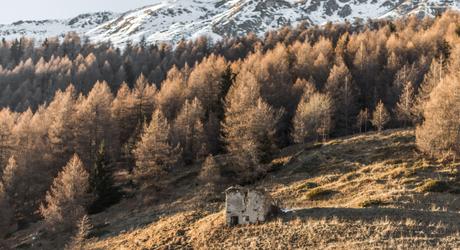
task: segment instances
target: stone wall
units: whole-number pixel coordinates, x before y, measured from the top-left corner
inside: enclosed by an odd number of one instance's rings
[[[263,222],[266,220],[271,208],[271,200],[268,194],[263,191],[259,190],[250,190],[242,188],[229,188],[226,192],[226,206],[225,213],[227,225],[246,224],[253,224],[259,222]]]

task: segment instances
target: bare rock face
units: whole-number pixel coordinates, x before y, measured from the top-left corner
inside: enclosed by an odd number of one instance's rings
[[[66,33],[73,31],[94,41],[111,41],[114,45],[122,47],[128,42],[139,42],[144,38],[149,43],[166,42],[174,43],[182,39],[194,39],[203,35],[215,40],[225,37],[241,36],[250,32],[260,35],[283,26],[304,23],[314,25],[347,20],[352,22],[356,19],[395,18],[412,14],[420,17],[436,15],[449,9],[460,9],[460,1],[454,0],[289,0],[157,0],[155,4],[120,14],[105,12],[80,15],[74,18],[63,20],[19,21],[8,25],[0,25],[0,38],[14,39],[26,36],[34,38],[39,42],[51,36],[63,37]]]
[[[325,9],[325,14],[331,16],[329,15],[333,15],[340,7],[335,0],[327,0],[324,5]]]
[[[343,6],[337,13],[340,17],[344,18],[350,15],[351,15],[352,11],[351,7],[349,7],[351,6],[347,4]]]

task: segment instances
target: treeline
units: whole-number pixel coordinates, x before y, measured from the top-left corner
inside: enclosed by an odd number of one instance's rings
[[[25,44],[27,40],[2,43],[0,50],[0,81],[3,105],[12,107],[0,110],[0,163],[1,169],[0,206],[6,206],[15,219],[33,220],[35,212],[40,206],[40,215],[55,227],[63,222],[74,224],[88,206],[102,207],[111,203],[103,198],[111,193],[110,175],[114,168],[132,169],[138,183],[155,183],[170,173],[171,169],[204,162],[200,180],[216,182],[224,172],[235,182],[249,181],[267,171],[266,166],[277,149],[291,144],[325,140],[329,137],[367,131],[373,125],[378,131],[387,127],[412,126],[430,120],[426,107],[433,89],[454,70],[458,57],[460,14],[447,13],[438,18],[420,20],[413,18],[353,25],[347,24],[308,28],[284,29],[269,33],[263,40],[250,36],[224,41],[212,46],[204,39],[179,45],[174,49],[164,46],[131,45],[122,52],[106,44],[80,43],[78,38],[71,34],[61,43],[49,40],[37,48]],[[215,159],[219,154],[233,164],[223,165]]]

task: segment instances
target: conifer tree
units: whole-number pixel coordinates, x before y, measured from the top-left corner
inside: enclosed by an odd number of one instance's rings
[[[11,204],[18,207],[18,212],[30,212],[31,208],[27,205],[30,200],[36,197],[30,197],[30,193],[34,191],[33,188],[37,189],[39,183],[35,183],[33,178],[31,178],[33,174],[25,168],[24,163],[19,164],[16,160],[15,156],[11,156],[8,163],[4,169],[2,179],[4,190],[6,193],[12,200],[10,200]],[[34,173],[37,175],[41,173]]]
[[[138,124],[136,128],[133,131],[131,135],[128,139],[127,142],[122,145],[121,146],[121,150],[122,158],[127,165],[130,173],[133,171],[136,164],[135,161],[135,157],[134,152],[137,143],[140,139],[145,123],[141,124]]]
[[[442,56],[439,60],[433,59],[432,63],[431,63],[429,71],[425,74],[424,79],[418,90],[418,92],[415,98],[415,103],[413,107],[413,111],[417,123],[421,123],[423,120],[424,105],[428,102],[430,98],[430,94],[433,90],[442,80],[443,75],[445,70],[443,66],[443,61]]]
[[[111,114],[114,121],[117,125],[118,129],[119,143],[125,143],[130,136],[133,130],[136,126],[138,121],[137,120],[135,104],[135,100],[133,95],[127,84],[123,82],[117,92],[117,94],[112,103],[111,110]]]
[[[357,113],[357,100],[358,90],[347,67],[342,59],[336,59],[340,62],[332,68],[326,83],[326,91],[332,99],[334,108],[334,112],[333,116],[338,134],[347,134],[354,123],[354,118]]]
[[[206,122],[204,125],[204,129],[206,137],[206,142],[208,153],[212,153],[217,154],[222,151],[222,147],[223,145],[221,135],[221,119],[223,119],[218,116],[219,115],[214,113],[210,113]]]
[[[221,177],[219,166],[215,160],[214,156],[210,155],[206,158],[206,159],[202,165],[202,167],[198,179],[205,183],[210,183],[214,184],[218,183]]]
[[[243,115],[243,120],[247,120],[246,135],[249,138],[246,138],[253,142],[251,144],[255,146],[256,152],[251,152],[250,154],[256,155],[258,162],[265,163],[270,161],[274,151],[277,149],[276,142],[276,125],[282,116],[284,111],[277,111],[272,108],[269,104],[265,102],[260,98],[256,102],[255,106],[250,109],[244,117]]]
[[[114,182],[109,160],[106,152],[104,143],[102,143],[97,153],[95,161],[94,166],[90,175],[90,190],[95,197],[94,201],[90,208],[90,212],[98,212],[111,205],[118,201],[119,197],[118,190],[114,186]]]
[[[153,114],[150,124],[145,124],[140,139],[137,143],[133,153],[136,160],[136,173],[141,176],[146,175],[153,175],[157,177],[163,175],[171,168],[180,162],[180,156],[181,152],[179,146],[174,147],[170,143],[170,126],[168,122],[161,111],[157,109]]]
[[[72,238],[70,242],[70,244],[66,245],[65,249],[68,250],[84,250],[84,241],[88,238],[89,234],[93,227],[89,218],[86,214],[82,216],[82,218],[77,221],[76,226],[77,230],[76,234]]]
[[[408,81],[404,86],[404,88],[401,94],[398,102],[396,105],[396,114],[399,121],[403,122],[403,126],[405,127],[409,124],[410,124],[413,119],[413,115],[412,110],[413,112],[414,98],[414,91],[412,86],[412,82]]]
[[[0,181],[0,235],[0,239],[2,238],[14,228],[15,219],[14,218],[14,211],[9,201],[9,198],[4,188],[2,183]]]
[[[388,123],[390,119],[390,115],[386,108],[385,107],[382,101],[380,100],[377,105],[373,113],[372,120],[371,119],[372,124],[376,127],[379,132],[381,132],[384,128],[384,126]]]
[[[455,71],[448,75],[435,87],[430,95],[429,101],[425,104],[423,115],[425,119],[422,125],[418,126],[416,132],[416,138],[417,146],[423,151],[433,156],[442,156],[448,154],[458,157],[460,154],[460,106],[460,78]]]
[[[320,52],[317,57],[313,64],[313,68],[312,73],[313,71],[313,77],[316,83],[318,83],[317,88],[322,89],[323,88],[327,79],[327,73],[329,70],[329,63],[328,59],[324,54]]]
[[[14,192],[17,187],[15,187],[15,186],[17,175],[21,174],[19,172],[20,170],[14,156],[11,156],[8,161],[8,163],[4,169],[3,171],[2,178],[2,182],[4,185],[5,190],[11,190],[11,192]]]
[[[260,85],[252,74],[244,73],[240,73],[236,82],[230,89],[225,101],[225,118],[222,124],[226,148],[229,153],[236,155],[243,155],[244,152],[240,153],[241,145],[246,138],[247,130],[247,121],[245,121],[247,116],[242,116],[249,111],[249,109],[255,105],[255,100],[260,99]]]
[[[298,106],[293,121],[294,130],[293,133],[293,138],[296,143],[302,143],[316,139],[317,141],[320,137],[324,140],[327,136],[332,126],[331,116],[332,114],[332,102],[330,96],[319,93],[315,93],[309,97],[304,96]]]
[[[116,142],[115,140],[116,148],[117,152],[115,153],[116,159],[120,160],[124,162],[128,162],[132,157],[132,150],[125,151],[124,149],[130,138],[134,136],[133,133],[138,132],[137,127],[141,126],[136,115],[135,101],[132,93],[127,84],[123,82],[118,90],[117,94],[112,103],[111,110],[111,118],[114,123],[114,132],[116,136]],[[134,135],[138,137],[138,134]]]
[[[176,119],[173,126],[173,133],[174,143],[181,145],[183,154],[183,158],[186,163],[191,163],[199,158],[198,155],[199,153],[206,154],[206,152],[200,152],[203,147],[206,147],[206,139],[203,125],[202,121],[204,120],[205,116],[205,112],[199,100],[196,98],[192,101],[187,100],[183,106]]]
[[[235,159],[236,161],[237,172],[243,180],[251,180],[252,178],[265,171],[260,164],[269,162],[276,147],[275,135],[276,131],[276,123],[280,120],[281,114],[272,108],[260,98],[259,98],[255,104],[243,113],[240,117],[240,123],[229,131],[227,139],[232,138],[231,143],[227,143],[227,149]]]
[[[268,51],[264,54],[261,50],[257,50],[254,54],[248,56],[245,61],[241,63],[241,67],[238,76],[245,76],[235,78],[237,82],[243,80],[246,76],[243,75],[249,75],[253,77],[259,87],[259,94],[269,106],[276,110],[284,110],[283,117],[281,117],[276,125],[276,138],[279,145],[286,145],[288,142],[288,135],[290,116],[292,110],[295,109],[295,105],[292,88],[292,76],[289,71],[290,63],[290,57],[287,49],[284,44],[279,44],[273,49]],[[253,102],[258,101],[255,98]]]
[[[376,98],[379,98],[373,93],[378,91],[379,87],[374,74],[377,70],[378,63],[379,49],[374,47],[373,49],[374,44],[368,43],[363,40],[365,36],[361,36],[355,39],[351,39],[348,45],[348,49],[352,49],[355,53],[353,61],[353,66],[354,71],[353,75],[355,80],[362,91],[366,90],[368,94],[364,96],[364,105],[369,106],[372,104],[377,102]]]
[[[133,90],[133,97],[135,101],[135,112],[137,115],[137,123],[142,123],[145,121],[149,121],[151,115],[154,109],[155,96],[157,92],[156,87],[148,82],[142,73],[137,80]]]
[[[161,89],[156,97],[156,101],[159,109],[163,112],[165,117],[169,120],[172,120],[176,117],[182,106],[186,97],[186,93],[185,93],[188,74],[189,72],[188,65],[184,69],[180,70],[178,68],[174,67],[168,72],[166,80],[162,84]]]
[[[367,132],[367,128],[369,121],[369,112],[367,108],[361,110],[358,115],[356,121],[357,119],[357,123],[356,125],[358,129],[359,127],[359,132],[362,133],[364,132],[365,133]]]
[[[302,99],[309,99],[317,90],[315,86],[312,82],[302,79],[297,79],[292,89],[295,100],[296,107]]]
[[[46,196],[45,203],[40,206],[40,212],[51,230],[68,230],[85,214],[85,210],[90,198],[88,194],[89,186],[89,175],[78,155],[74,155],[54,180],[52,185]]]
[[[14,126],[15,120],[15,115],[8,108],[0,110],[0,170],[2,170],[4,166],[6,166],[8,160],[13,149],[14,138],[12,132]]]
[[[49,172],[42,168],[44,166],[39,162],[35,161],[34,168],[27,168],[33,158],[28,158],[27,154],[18,162],[16,161],[16,157],[12,154],[3,172],[2,180],[5,191],[11,199],[9,203],[16,208],[16,212],[22,216],[28,216],[35,212],[37,208],[35,204],[41,197],[42,192],[46,191],[47,181],[50,179]]]
[[[105,142],[108,153],[112,153],[112,149],[114,140],[113,138],[114,132],[111,125],[111,118],[110,109],[113,98],[112,94],[106,82],[97,82],[86,98],[81,98],[81,99],[77,107],[76,118],[78,126],[76,132],[76,137],[78,140],[77,151],[81,156],[83,161],[87,166],[91,166],[94,162],[99,145],[104,141]]]
[[[231,156],[235,158],[235,169],[243,179],[251,178],[252,176],[257,175],[259,164],[269,159],[272,147],[276,146],[275,141],[276,125],[280,118],[280,114],[274,110],[260,98],[260,85],[251,73],[246,72],[240,73],[236,82],[230,89],[226,98],[225,117],[223,124],[224,137],[227,150]]]
[[[213,55],[211,55],[195,66],[190,74],[187,85],[188,89],[188,98],[192,100],[198,98],[206,112],[218,112],[221,100],[224,96],[222,94],[224,86],[224,75],[228,67],[224,58]]]
[[[49,141],[51,154],[53,158],[53,164],[60,166],[66,163],[63,159],[67,159],[71,157],[74,150],[76,140],[75,139],[74,134],[76,126],[74,118],[75,118],[76,106],[75,108],[76,100],[76,95],[74,85],[70,85],[64,92],[60,91],[57,91],[55,97],[46,110],[47,115],[49,115],[51,119],[47,134]]]
[[[309,79],[311,76],[311,71],[310,69],[313,64],[313,58],[312,51],[313,51],[309,42],[301,42],[297,41],[290,48],[295,59],[294,62],[293,68],[294,72],[294,76],[298,78],[299,79]]]

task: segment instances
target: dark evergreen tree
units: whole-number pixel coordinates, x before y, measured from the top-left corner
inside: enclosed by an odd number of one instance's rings
[[[106,152],[104,142],[102,142],[97,152],[95,162],[90,177],[90,191],[94,193],[95,199],[89,209],[89,213],[95,213],[100,212],[106,208],[116,203],[120,200],[121,196],[120,191],[114,185],[113,175],[111,166],[109,158]]]

